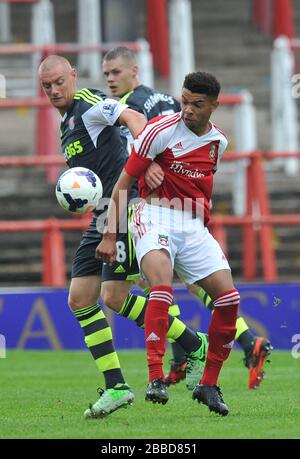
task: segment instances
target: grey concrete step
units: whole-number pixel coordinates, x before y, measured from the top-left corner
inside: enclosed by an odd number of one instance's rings
[[[244,66],[253,68],[255,61],[258,72],[262,73],[269,69],[270,59],[270,50],[258,48],[257,49],[248,47],[245,53],[245,47],[241,45],[233,47],[225,53],[223,50],[217,47],[212,47],[211,49],[207,49],[205,45],[201,46],[199,42],[196,52],[196,57],[198,61],[204,60],[208,63],[216,63],[224,65],[232,65],[235,67],[240,66],[242,72],[245,71]]]
[[[198,0],[192,0],[192,10],[193,16],[199,20],[201,17],[206,18],[208,17],[215,21],[219,18],[223,21],[227,19],[229,20],[236,19],[240,21],[247,21],[251,18],[250,1],[248,0],[243,0],[242,2],[238,0],[226,0],[225,5],[223,0],[200,1]]]

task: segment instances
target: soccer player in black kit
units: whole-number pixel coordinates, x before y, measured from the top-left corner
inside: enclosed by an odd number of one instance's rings
[[[95,250],[101,239],[105,216],[105,208],[96,211],[88,230],[84,233],[74,259],[72,269],[72,278],[69,291],[69,305],[83,330],[86,344],[90,351],[98,368],[103,374],[106,388],[99,391],[100,398],[84,412],[84,417],[89,418],[101,418],[134,401],[134,394],[124,379],[112,340],[112,332],[98,303],[100,292],[104,304],[124,316],[134,321],[141,328],[144,323],[144,316],[147,298],[129,293],[132,279],[139,277],[138,267],[131,256],[130,238],[127,233],[119,234],[117,245],[119,258],[112,266],[104,265],[95,258]],[[85,88],[77,91],[77,72],[63,56],[51,55],[42,62],[39,68],[40,82],[50,102],[62,115],[61,130],[61,145],[68,167],[80,166],[89,168],[100,177],[103,187],[103,198],[110,198],[112,190],[127,159],[127,151],[121,138],[119,126],[124,124],[134,137],[141,131],[146,123],[145,116],[114,100],[108,98],[101,91]],[[189,329],[179,320],[170,315],[169,322],[168,337],[178,341],[189,355],[194,387],[203,373],[198,351],[202,343],[200,335]],[[105,288],[101,290],[101,281],[105,281]]]
[[[132,109],[144,114],[148,120],[161,115],[175,113],[181,110],[179,102],[171,96],[154,90],[140,83],[138,76],[138,67],[135,53],[126,47],[120,46],[111,49],[104,55],[102,65],[103,74],[112,96],[118,98],[121,103],[125,103]],[[237,330],[235,338],[245,352],[244,363],[249,370],[249,378],[248,387],[252,389],[257,388],[262,381],[264,374],[263,368],[264,362],[270,353],[271,345],[267,339],[260,337],[254,337],[243,317],[239,316],[236,325]],[[175,384],[185,378],[187,372],[185,352],[178,343],[172,342],[173,357],[170,370],[165,379],[166,385]],[[153,190],[160,185],[164,177],[161,169],[154,161],[148,170],[148,184]],[[190,290],[211,312],[214,308],[212,300],[200,286],[191,286]],[[168,312],[179,319],[180,310],[178,305],[172,305]],[[132,144],[132,137],[126,127],[121,127],[122,132],[127,136],[128,142]],[[204,340],[202,341],[204,347]]]

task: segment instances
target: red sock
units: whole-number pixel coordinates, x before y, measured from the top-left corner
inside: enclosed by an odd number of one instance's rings
[[[144,322],[147,358],[149,373],[149,382],[159,378],[164,379],[163,367],[163,357],[165,353],[165,346],[168,327],[168,310],[173,301],[173,289],[169,286],[160,285],[152,288],[151,287],[149,299],[146,309]]]
[[[214,310],[209,328],[208,337],[209,344],[207,358],[204,372],[200,383],[211,386],[217,384],[218,379],[223,363],[228,357],[232,348],[236,331],[236,323],[240,298],[238,291],[234,289],[224,293],[215,299],[214,302],[215,309]]]

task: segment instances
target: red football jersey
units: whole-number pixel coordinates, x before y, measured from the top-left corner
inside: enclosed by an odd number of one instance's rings
[[[163,183],[154,192],[161,198],[165,198],[169,200],[180,199],[182,208],[186,208],[186,203],[190,201],[194,212],[199,215],[204,213],[204,223],[207,224],[209,217],[209,202],[211,198],[213,187],[213,175],[217,169],[221,158],[227,146],[227,138],[212,122],[210,131],[202,136],[198,136],[185,126],[180,113],[155,118],[150,121],[134,142],[132,152],[125,166],[126,172],[132,176],[139,177],[139,193],[142,198],[147,197],[153,190],[149,189],[144,180],[144,173],[153,159],[160,165],[164,173]]]

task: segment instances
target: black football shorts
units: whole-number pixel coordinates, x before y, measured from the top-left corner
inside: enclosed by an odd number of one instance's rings
[[[77,250],[73,261],[71,277],[80,277],[94,275],[99,275],[102,281],[117,280],[133,280],[140,277],[138,265],[135,254],[134,246],[130,236],[129,230],[125,233],[119,233],[117,240],[117,259],[111,266],[96,259],[95,254],[96,249],[102,238],[102,233],[98,231],[97,227],[101,226],[97,220],[100,217],[94,216],[87,230],[83,235],[79,246]],[[131,209],[128,210],[128,221],[131,217]]]

